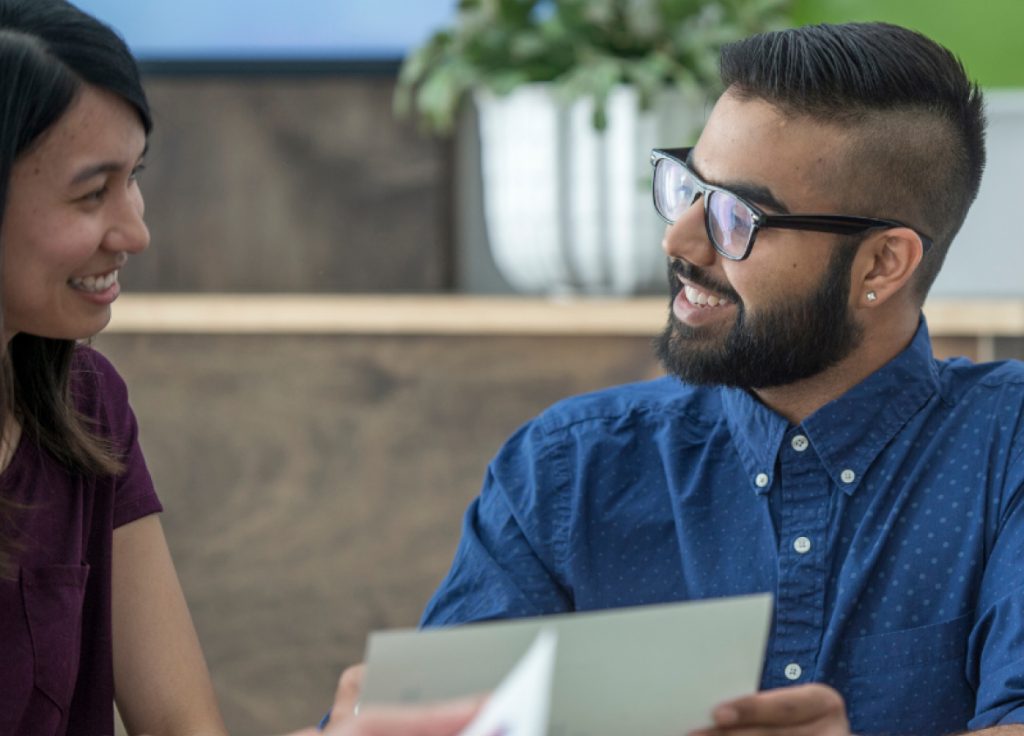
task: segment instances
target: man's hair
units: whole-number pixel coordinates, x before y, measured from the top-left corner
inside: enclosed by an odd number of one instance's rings
[[[922,302],[938,273],[950,245],[977,194],[985,162],[983,98],[979,87],[968,79],[960,61],[950,51],[917,32],[885,23],[855,23],[838,25],[815,25],[761,34],[725,46],[719,65],[723,83],[738,99],[763,99],[785,115],[804,116],[842,128],[850,137],[834,183],[857,214],[905,221],[933,239],[934,246],[923,258],[914,281],[915,295]]]

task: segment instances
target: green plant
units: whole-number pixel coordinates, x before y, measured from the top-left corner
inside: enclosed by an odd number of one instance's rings
[[[559,98],[568,101],[589,97],[595,101],[594,127],[605,128],[605,101],[612,88],[625,82],[639,89],[641,106],[647,108],[655,94],[669,84],[687,91],[718,92],[717,58],[721,45],[760,31],[785,25],[791,0],[460,0],[455,26],[439,31],[407,57],[400,72],[395,99],[396,112],[405,116],[414,110],[426,128],[441,134],[451,131],[459,104],[472,89],[485,88],[503,95],[528,82],[553,82]]]

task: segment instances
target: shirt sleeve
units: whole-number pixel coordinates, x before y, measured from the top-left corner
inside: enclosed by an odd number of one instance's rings
[[[1024,723],[1024,575],[1024,454],[1022,450],[1010,466],[1008,487],[1016,489],[995,515],[996,528],[981,585],[975,623],[968,644],[968,667],[974,670],[969,676],[977,685],[975,717],[968,724],[971,730],[1000,725]]]
[[[480,495],[470,505],[464,516],[461,539],[451,569],[427,606],[420,624],[425,627],[458,624],[474,621],[553,614],[572,610],[571,595],[557,573],[567,539],[568,486],[560,445],[535,422],[525,426],[510,439],[489,466]]]
[[[78,348],[77,370],[86,372],[94,376],[94,381],[79,380],[84,396],[80,396],[77,402],[85,412],[98,420],[100,431],[104,432],[123,466],[123,472],[113,479],[114,504],[113,513],[113,527],[118,527],[145,516],[163,511],[140,446],[138,423],[129,403],[127,386],[112,364],[98,352],[87,348]]]

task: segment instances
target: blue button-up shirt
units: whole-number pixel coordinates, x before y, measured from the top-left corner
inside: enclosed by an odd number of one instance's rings
[[[744,390],[693,387],[668,377],[562,401],[519,430],[491,463],[482,492],[466,512],[461,542],[449,573],[423,615],[426,626],[772,591],[777,599],[762,680],[764,689],[819,680],[843,693],[854,733],[935,734],[1024,720],[1024,365],[1014,362],[975,365],[965,360],[936,361],[923,321],[910,346],[880,370],[794,427]]]

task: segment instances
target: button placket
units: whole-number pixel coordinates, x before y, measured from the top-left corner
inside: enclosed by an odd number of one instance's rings
[[[780,686],[798,681],[814,669],[823,620],[827,549],[825,544],[828,514],[834,482],[816,452],[806,452],[812,446],[807,436],[797,431],[788,436],[779,457],[780,466],[775,475],[774,484],[779,503],[778,520],[779,559],[775,634],[769,660],[766,664],[766,687]]]

